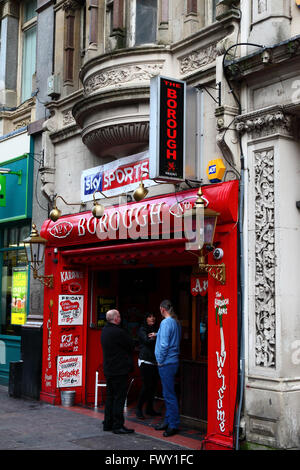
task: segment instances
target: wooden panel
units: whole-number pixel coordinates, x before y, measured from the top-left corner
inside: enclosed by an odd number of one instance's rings
[[[207,364],[193,361],[182,361],[181,366],[181,384],[180,411],[182,415],[198,419],[207,420]]]

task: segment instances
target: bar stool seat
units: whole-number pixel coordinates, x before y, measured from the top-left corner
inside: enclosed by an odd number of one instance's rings
[[[98,406],[98,387],[100,387],[101,399],[101,403],[104,403],[103,398],[103,396],[102,387],[106,387],[107,386],[103,371],[103,367],[101,364],[96,371],[95,376],[95,403],[94,407],[97,408]]]

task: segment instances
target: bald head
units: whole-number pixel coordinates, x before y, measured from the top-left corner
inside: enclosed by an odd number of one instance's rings
[[[112,323],[118,325],[121,323],[121,319],[119,311],[115,309],[114,309],[107,311],[106,316],[106,318],[107,322]]]

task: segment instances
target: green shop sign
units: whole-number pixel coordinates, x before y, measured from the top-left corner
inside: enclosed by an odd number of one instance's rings
[[[5,207],[6,205],[6,177],[4,174],[0,174],[0,207]]]
[[[20,220],[27,218],[31,218],[32,212],[33,175],[33,160],[28,153],[5,162],[1,162],[0,187],[0,223],[6,223],[11,221]]]

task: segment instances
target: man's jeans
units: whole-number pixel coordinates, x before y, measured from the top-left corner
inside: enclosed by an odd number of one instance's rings
[[[165,401],[166,411],[164,422],[168,425],[169,428],[176,429],[179,427],[180,420],[179,415],[179,410],[177,398],[175,391],[175,376],[177,372],[178,368],[178,363],[174,364],[171,364],[158,367],[162,385],[163,396]]]

